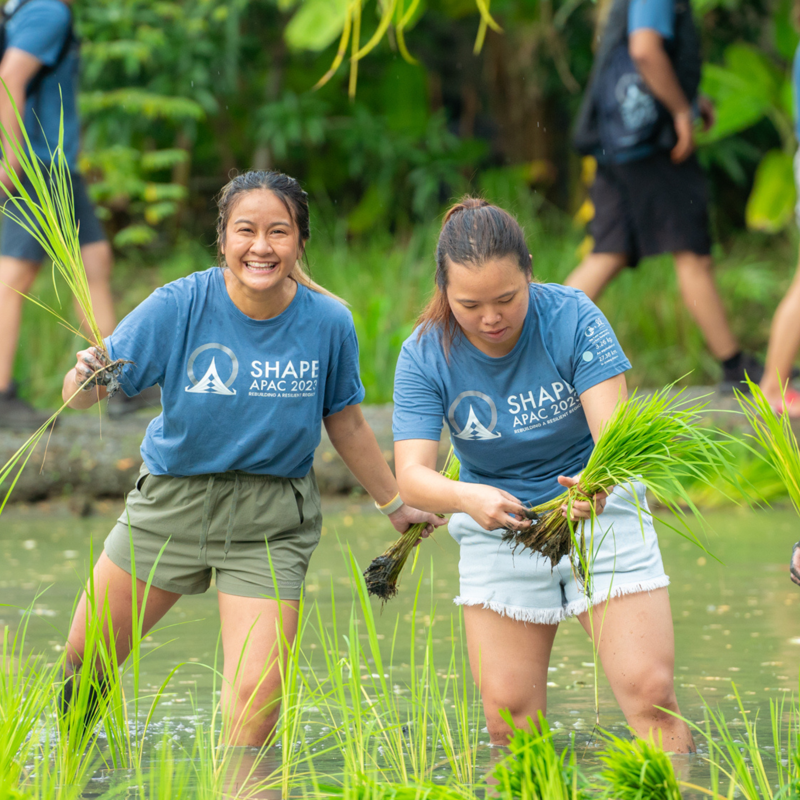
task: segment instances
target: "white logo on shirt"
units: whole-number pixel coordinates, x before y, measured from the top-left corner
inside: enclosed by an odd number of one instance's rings
[[[187,372],[192,385],[185,388],[185,392],[201,394],[213,394],[230,396],[236,394],[236,390],[230,388],[238,374],[239,364],[237,357],[231,349],[219,343],[209,343],[199,347],[190,355],[187,366]],[[224,383],[219,374],[216,363],[216,357],[212,358],[211,362],[202,378],[198,382],[194,373],[194,364],[197,357],[207,349],[217,349],[229,357],[231,364],[230,376]]]
[[[492,399],[486,394],[476,391],[465,391],[458,395],[451,405],[448,414],[448,419],[452,428],[457,431],[455,438],[474,441],[501,438],[501,433],[492,433],[497,423],[497,409]],[[475,411],[475,406],[470,402],[468,418],[462,430],[455,421],[455,412],[460,403],[467,397],[474,397],[483,401],[489,406],[490,416],[488,427],[482,423]],[[484,413],[483,407],[478,404],[478,409]]]

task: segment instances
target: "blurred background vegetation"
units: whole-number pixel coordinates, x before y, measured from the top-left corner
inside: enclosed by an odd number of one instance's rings
[[[309,254],[314,277],[350,301],[359,333],[368,403],[390,400],[395,357],[432,285],[432,255],[442,207],[464,190],[476,191],[516,212],[528,233],[537,279],[559,281],[579,262],[585,242],[587,168],[570,148],[568,132],[590,70],[597,6],[589,0],[493,0],[490,11],[503,33],[487,28],[473,0],[360,0],[359,44],[368,42],[387,13],[405,21],[399,36],[395,25],[359,63],[355,96],[347,57],[325,86],[312,90],[333,62],[344,28],[352,22],[353,0],[78,0],[74,6],[82,47],[83,170],[117,253],[114,285],[122,315],[160,284],[213,264],[214,195],[236,169],[277,168],[299,178],[312,197],[312,238]],[[798,38],[791,21],[791,0],[694,0],[707,60],[703,88],[717,104],[718,124],[702,138],[700,157],[710,176],[721,286],[738,334],[752,350],[764,349],[770,317],[796,265],[791,160],[794,150],[790,66]],[[626,273],[601,301],[634,364],[633,383],[661,384],[692,371],[688,382],[715,381],[716,369],[679,300],[668,258]],[[27,309],[17,371],[25,395],[38,405],[53,404],[77,345],[34,308]],[[49,275],[41,275],[36,291],[55,303]],[[484,37],[480,54],[475,53],[476,36]]]

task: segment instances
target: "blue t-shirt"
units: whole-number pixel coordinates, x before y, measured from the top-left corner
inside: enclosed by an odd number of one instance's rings
[[[79,127],[76,104],[78,61],[77,48],[72,46],[56,69],[40,77],[38,88],[27,97],[24,119],[26,129],[36,155],[48,165],[51,159],[50,150],[58,146],[62,101],[64,118],[64,147],[66,159],[71,170],[76,172],[79,143]],[[35,57],[47,68],[55,65],[70,32],[71,12],[67,5],[59,0],[31,0],[11,17],[6,27],[6,47],[20,49]]]
[[[628,13],[628,35],[639,29],[651,29],[657,31],[664,39],[671,39],[674,35],[675,11],[675,0],[631,0]]]
[[[461,463],[461,481],[487,484],[506,490],[525,503],[541,503],[564,490],[557,482],[558,475],[575,475],[585,466],[594,444],[579,398],[588,388],[631,368],[605,316],[581,291],[555,284],[530,284],[530,304],[520,338],[510,353],[498,359],[484,354],[462,335],[457,336],[446,359],[439,331],[431,331],[418,338],[417,331],[403,344],[395,375],[393,428],[395,441],[411,439],[439,440],[443,421],[449,426],[451,440]]]
[[[134,361],[123,369],[121,384],[129,397],[156,383],[162,388],[162,413],[149,424],[140,452],[150,473],[183,476],[236,470],[292,478],[304,477],[311,468],[315,449],[320,444],[322,419],[364,399],[364,389],[359,376],[358,345],[351,314],[341,302],[299,285],[291,304],[275,318],[257,321],[240,312],[228,295],[222,270],[215,267],[173,282],[159,289],[123,319],[106,343],[111,358]]]

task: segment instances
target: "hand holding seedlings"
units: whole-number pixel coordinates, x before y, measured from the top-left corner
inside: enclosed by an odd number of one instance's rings
[[[561,506],[561,512],[564,517],[570,516],[570,519],[574,522],[580,520],[591,519],[593,514],[592,509],[594,509],[594,516],[603,513],[610,490],[601,490],[593,495],[591,500],[577,500],[573,502],[571,510],[566,503]],[[565,476],[558,476],[558,483],[568,489],[575,487],[580,495],[584,493],[583,489],[580,485],[580,474],[572,478]]]
[[[83,391],[87,391],[96,386],[107,386],[111,379],[111,375],[105,368],[109,366],[109,359],[96,347],[92,346],[77,353],[76,375],[76,379]]]
[[[443,518],[431,513],[420,511],[404,503],[398,510],[388,516],[388,518],[396,530],[401,534],[405,532],[414,525],[425,524],[419,534],[419,539],[428,538],[435,528],[445,524],[445,520]]]
[[[459,485],[459,493],[461,497],[460,509],[472,517],[478,525],[488,531],[499,529],[504,529],[514,532],[527,530],[532,524],[528,516],[528,509],[515,497],[507,491],[492,486],[481,484],[464,484]]]

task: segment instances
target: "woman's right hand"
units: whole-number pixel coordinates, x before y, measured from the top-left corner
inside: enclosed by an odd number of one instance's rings
[[[96,347],[93,346],[77,353],[77,360],[75,371],[76,383],[80,386],[82,390],[87,391],[98,385],[104,385],[108,382],[104,379],[107,373],[103,373],[97,374],[99,370],[108,365],[108,361],[104,354]]]
[[[525,516],[527,509],[520,501],[508,492],[491,486],[479,484],[459,483],[459,492],[461,496],[460,509],[474,519],[477,524],[487,530],[503,529],[518,530],[525,530],[530,527],[531,523]]]

